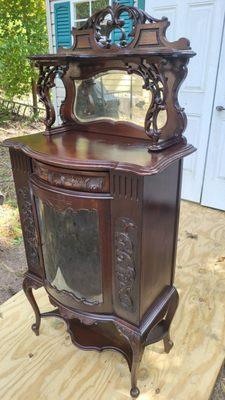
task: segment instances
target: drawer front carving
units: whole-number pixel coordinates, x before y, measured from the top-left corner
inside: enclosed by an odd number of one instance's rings
[[[109,180],[107,172],[94,172],[76,171],[64,169],[61,169],[43,164],[35,161],[33,163],[34,173],[43,180],[48,182],[53,185],[56,186],[67,188],[78,191],[92,192],[99,193],[105,193],[109,192]]]

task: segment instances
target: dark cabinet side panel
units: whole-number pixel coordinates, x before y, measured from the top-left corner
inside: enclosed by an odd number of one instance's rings
[[[144,178],[143,218],[142,245],[142,272],[141,285],[142,289],[141,294],[141,318],[156,298],[165,287],[165,286],[173,284],[174,268],[176,253],[177,230],[178,226],[180,199],[181,171],[182,161],[177,161],[161,173],[148,177]]]
[[[142,219],[141,215],[142,205],[142,194],[143,178],[134,174],[118,172],[111,175],[111,192],[114,198],[111,203],[112,233],[113,265],[112,288],[113,286],[113,305],[114,311],[118,316],[135,324],[139,323],[140,274],[141,264],[141,229]]]
[[[34,222],[32,206],[31,197],[29,186],[29,176],[32,172],[31,167],[31,159],[19,151],[10,149],[10,154],[15,186],[20,217],[24,241],[27,262],[29,271],[36,274],[37,276],[42,277],[42,271],[40,267],[38,248],[37,235]]]

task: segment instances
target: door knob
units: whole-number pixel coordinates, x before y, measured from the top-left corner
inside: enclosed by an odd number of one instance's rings
[[[225,109],[223,106],[216,106],[216,110],[219,111],[224,111]]]

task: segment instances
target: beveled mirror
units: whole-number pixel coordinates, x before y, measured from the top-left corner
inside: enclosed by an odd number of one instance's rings
[[[74,104],[74,114],[76,119],[82,123],[99,120],[107,119],[115,121],[127,121],[143,127],[145,124],[145,118],[153,99],[152,91],[144,89],[144,82],[141,76],[134,74],[129,74],[125,71],[119,70],[110,70],[96,75],[90,78],[81,80],[76,79],[74,82],[76,92],[76,96]],[[165,109],[158,112],[157,123],[158,129],[162,128],[165,124],[167,114]]]

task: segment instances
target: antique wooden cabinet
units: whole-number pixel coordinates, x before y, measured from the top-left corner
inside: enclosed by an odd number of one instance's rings
[[[188,59],[194,55],[186,38],[171,43],[166,40],[165,31],[169,24],[168,19],[156,20],[137,8],[114,5],[94,14],[80,29],[73,29],[74,44],[71,49],[60,49],[56,55],[44,55],[30,57],[40,71],[37,90],[46,108],[45,131],[39,134],[13,138],[5,141],[10,151],[28,265],[24,280],[23,288],[34,310],[36,320],[31,329],[38,335],[42,317],[53,316],[64,318],[73,342],[81,348],[100,350],[109,348],[119,351],[126,359],[131,372],[131,395],[136,398],[140,392],[137,386],[137,371],[145,346],[160,340],[164,341],[165,351],[169,352],[172,346],[169,334],[169,328],[178,304],[178,293],[173,285],[176,253],[182,166],[182,158],[192,153],[195,149],[187,143],[183,134],[186,124],[185,112],[179,105],[177,97],[179,87],[186,75]],[[65,88],[65,98],[60,107],[61,125],[54,128],[55,112],[51,99],[50,89],[54,87],[56,78],[62,80]],[[44,286],[56,310],[41,314],[31,290]],[[123,15],[129,15],[133,22],[133,29],[127,39],[123,27]],[[120,33],[118,43],[111,43],[113,29]]]

